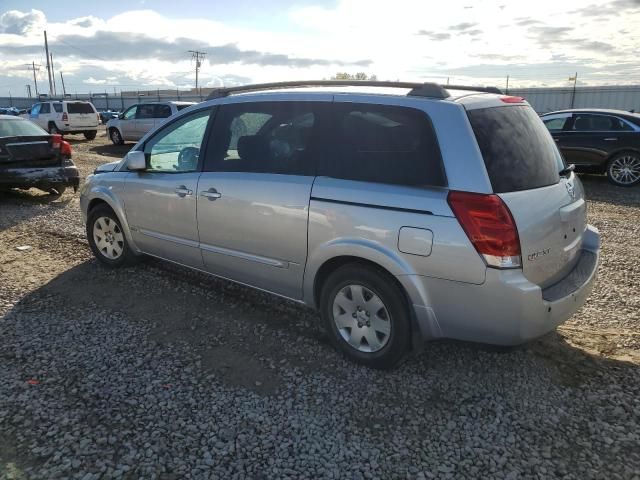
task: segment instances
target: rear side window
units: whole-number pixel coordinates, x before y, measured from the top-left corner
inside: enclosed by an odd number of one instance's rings
[[[499,193],[532,189],[554,184],[559,181],[559,171],[565,166],[551,135],[533,109],[527,106],[505,106],[468,111],[468,115],[485,163],[494,192]]]
[[[318,135],[319,123],[317,102],[257,102],[222,105],[218,108],[209,145],[207,171],[248,172],[294,175],[313,175],[315,171],[315,161],[318,145]]]
[[[55,112],[60,113],[63,111],[62,104],[60,103],[54,103],[53,105]]]
[[[180,111],[186,108],[191,106],[191,104],[177,104],[176,107],[177,111]]]
[[[160,104],[161,105],[156,105],[155,119],[156,118],[167,118],[171,116],[171,109],[168,105],[164,105]]]
[[[155,105],[151,104],[142,104],[138,106],[136,117],[138,119],[151,119],[155,118],[155,111],[156,113]]]
[[[446,181],[436,137],[430,121],[425,113],[416,109],[405,107],[350,103],[335,103],[334,107],[333,128],[333,137],[330,142],[332,150],[319,171],[320,175],[336,178],[370,182],[396,184],[411,186],[445,186]]]
[[[68,102],[67,105],[67,112],[70,114],[90,114],[95,113],[93,108],[90,103],[82,102]]]
[[[573,130],[578,131],[632,131],[633,129],[619,118],[607,115],[579,114],[575,114],[574,119]]]

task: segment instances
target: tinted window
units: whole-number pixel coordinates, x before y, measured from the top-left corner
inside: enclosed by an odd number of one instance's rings
[[[155,118],[155,105],[151,104],[142,104],[138,106],[136,117],[138,119],[150,119]]]
[[[67,112],[70,114],[90,114],[95,113],[93,108],[90,103],[82,102],[67,102]]]
[[[38,115],[42,106],[42,104],[35,104],[31,109],[30,115]]]
[[[128,109],[123,113],[123,119],[126,120],[130,120],[134,118],[135,118],[138,106],[134,105]]]
[[[484,160],[494,192],[499,193],[537,188],[557,183],[559,179],[559,172],[563,167],[563,161],[549,132],[532,108],[525,106],[507,106],[493,108],[470,110],[468,115]]]
[[[302,175],[310,175],[315,173],[314,160],[316,143],[314,135],[318,128],[317,105],[303,102],[261,102],[224,105],[220,106],[218,111],[213,129],[209,157],[211,164],[205,167],[210,171],[249,172]]]
[[[197,170],[200,150],[211,110],[204,110],[185,117],[169,125],[161,130],[146,143],[144,149],[147,159],[148,170],[159,172],[189,172]]]
[[[51,112],[50,104],[48,103],[43,103],[41,106],[40,113],[47,114]]]
[[[191,106],[190,104],[178,104],[180,105],[176,105],[176,107],[177,111],[181,111],[183,109],[187,108]]]
[[[0,137],[19,136],[36,136],[47,135],[47,133],[41,128],[30,121],[18,120],[0,120]]]
[[[543,121],[546,127],[551,131],[556,131],[563,130],[566,124],[569,117],[564,117],[560,118],[554,118],[549,120],[545,119],[543,119]]]
[[[171,113],[171,108],[167,105],[156,105],[155,118],[167,118],[171,116],[172,112]]]
[[[318,174],[337,178],[382,183],[386,183],[416,186],[444,186],[446,182],[436,138],[430,121],[424,112],[415,109],[404,107],[346,103],[336,103],[334,107],[332,149]]]
[[[62,104],[60,103],[54,103],[53,105],[55,112],[60,113],[63,111]]]
[[[578,131],[632,131],[631,127],[620,119],[616,117],[605,115],[581,114],[575,114],[574,119],[573,130]]]

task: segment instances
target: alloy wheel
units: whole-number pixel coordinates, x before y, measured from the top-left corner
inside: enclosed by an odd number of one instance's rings
[[[619,156],[614,160],[609,168],[609,172],[615,182],[624,185],[630,185],[640,181],[640,157],[630,154]]]

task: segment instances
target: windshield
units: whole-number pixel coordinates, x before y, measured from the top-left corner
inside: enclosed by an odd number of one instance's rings
[[[565,168],[564,162],[548,130],[533,109],[528,106],[503,106],[468,111],[468,115],[485,163],[494,192],[501,193],[533,189],[557,183],[559,179],[559,172]]]
[[[47,135],[47,132],[30,121],[17,119],[10,119],[8,120],[0,120],[0,137],[23,136],[38,136]]]

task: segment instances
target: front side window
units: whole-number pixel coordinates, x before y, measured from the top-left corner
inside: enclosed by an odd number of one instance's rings
[[[248,172],[297,175],[310,175],[314,173],[314,164],[315,146],[313,142],[314,133],[317,129],[317,106],[312,102],[258,102],[220,105],[213,129],[209,156],[210,164],[206,167],[208,171]]]
[[[334,107],[334,116],[332,120],[334,135],[330,143],[333,150],[327,157],[319,172],[320,175],[336,178],[379,183],[385,183],[412,186],[445,186],[446,181],[436,137],[429,119],[425,113],[419,110],[407,107],[349,103],[336,103]]]
[[[30,115],[37,116],[40,112],[42,105],[43,104],[35,104],[31,109]]]
[[[151,119],[155,118],[155,114],[156,106],[152,104],[142,104],[138,106],[136,117],[138,119]]]
[[[134,105],[125,111],[122,118],[125,120],[131,120],[135,118],[138,106]]]
[[[569,117],[560,117],[556,118],[548,119],[543,119],[543,121],[548,130],[553,131],[559,131],[563,130],[566,124]]]
[[[48,114],[51,112],[50,105],[49,103],[43,103],[42,105],[41,103],[41,108],[40,113],[44,114]]]
[[[148,172],[164,172],[175,173],[192,172],[198,169],[200,150],[209,118],[211,110],[201,110],[168,125],[151,138],[145,145],[144,150],[147,160]]]

